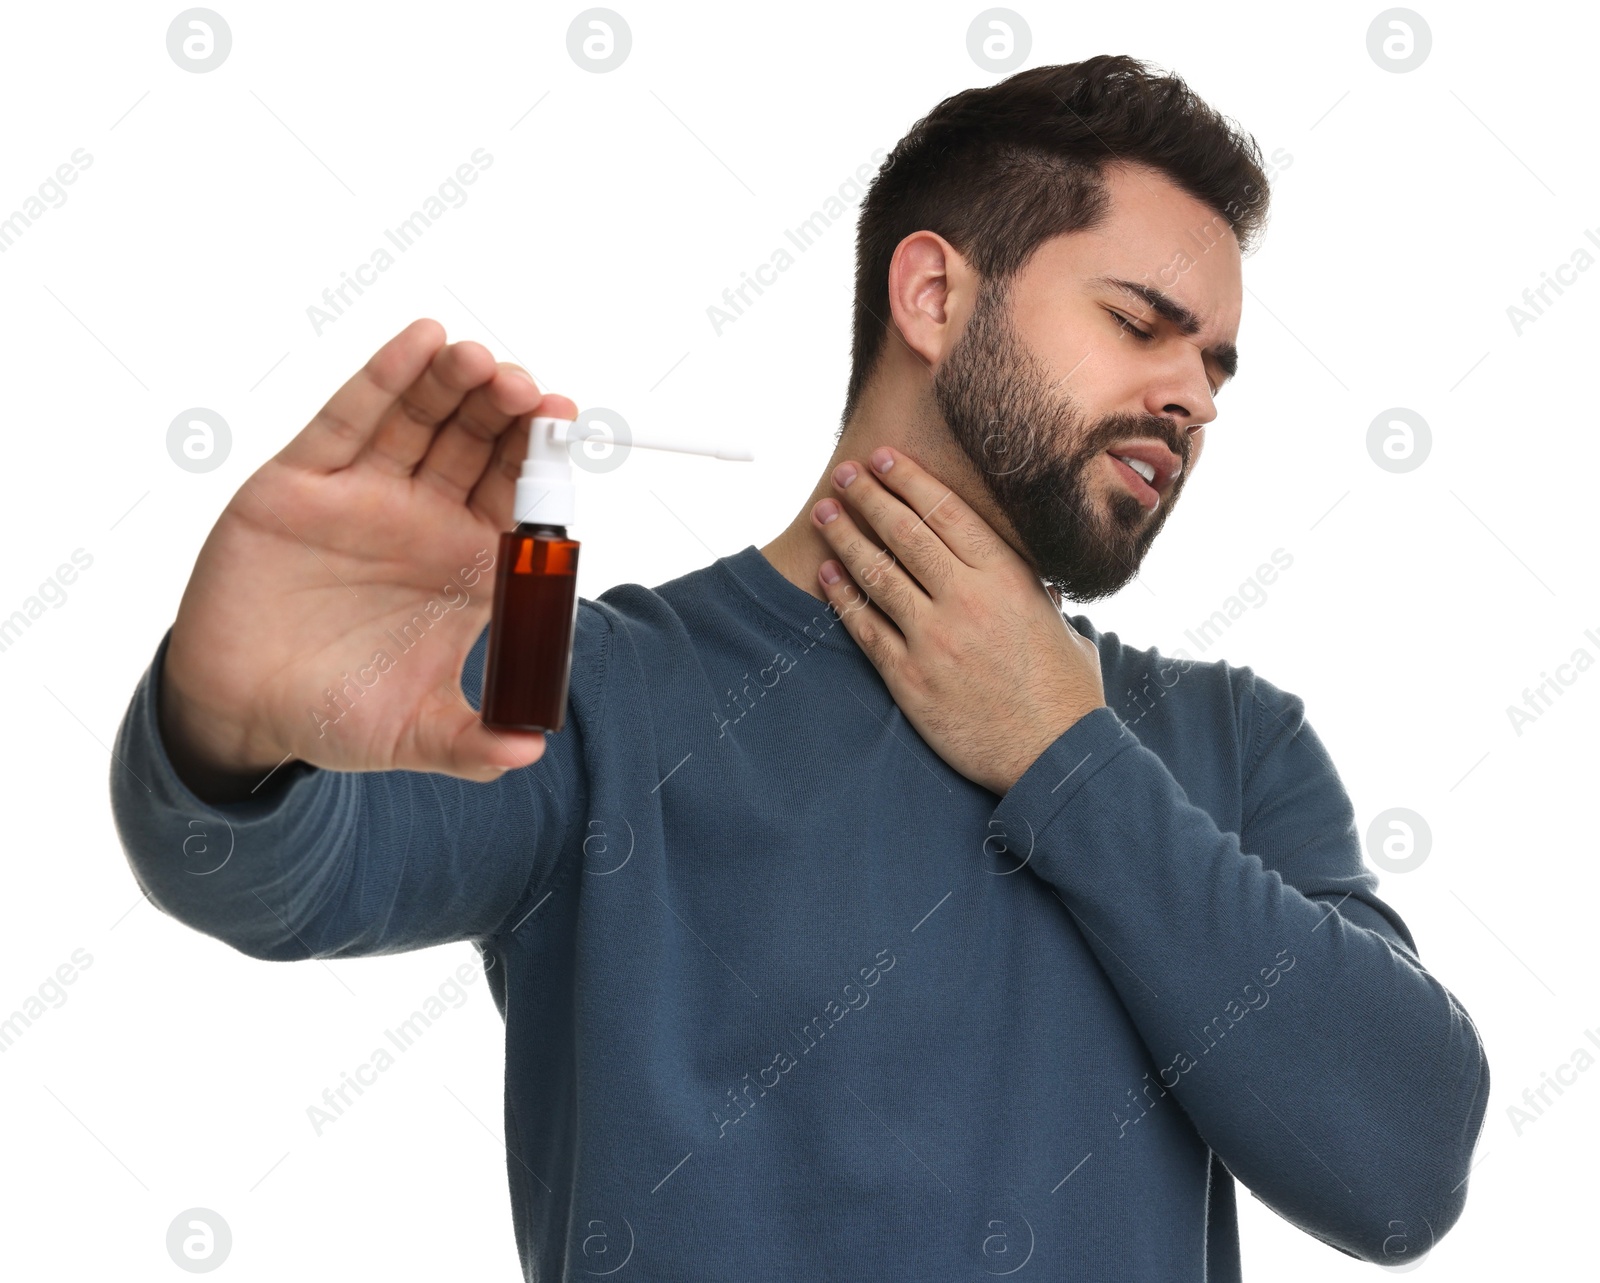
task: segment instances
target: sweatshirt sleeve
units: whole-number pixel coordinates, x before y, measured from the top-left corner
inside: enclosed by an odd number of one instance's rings
[[[116,737],[110,769],[112,816],[135,880],[151,903],[173,918],[256,959],[290,960],[388,954],[492,935],[549,880],[558,862],[568,824],[581,806],[582,781],[576,719],[548,737],[545,755],[532,765],[483,784],[435,773],[405,771],[339,772],[292,761],[272,774],[254,798],[218,805],[198,799],[175,771],[161,736],[157,713],[170,627],[137,685]],[[470,698],[480,689],[487,629],[468,656],[462,686]]]
[[[1424,968],[1401,918],[1375,895],[1376,877],[1364,867],[1350,799],[1324,747],[1304,716],[1303,702],[1242,668],[1247,683],[1242,834],[1224,832],[1110,708],[1097,708],[1064,732],[1005,794],[993,815],[999,843],[1043,878],[1067,907],[1114,986],[1168,1088],[1225,1167],[1279,1215],[1330,1246],[1366,1262],[1394,1264],[1428,1250],[1463,1213],[1471,1157],[1487,1108],[1490,1070],[1475,1026],[1454,996]]]

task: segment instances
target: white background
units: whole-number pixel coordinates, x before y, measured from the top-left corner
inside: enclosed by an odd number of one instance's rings
[[[220,69],[194,75],[168,57],[165,34],[181,5],[13,6],[0,49],[0,218],[82,147],[93,164],[0,258],[7,417],[0,616],[12,612],[79,547],[94,563],[0,660],[7,861],[0,907],[0,1018],[82,947],[93,964],[0,1059],[0,1271],[10,1277],[178,1278],[163,1244],[169,1221],[189,1206],[218,1209],[236,1238],[221,1278],[517,1278],[501,1139],[502,1027],[485,985],[318,1139],[304,1111],[474,952],[468,944],[385,958],[264,965],[173,922],[141,900],[110,822],[107,745],[177,603],[199,545],[226,500],[382,342],[420,315],[531,369],[543,387],[619,411],[639,434],[726,436],[754,447],[754,465],[637,452],[613,475],[579,478],[583,596],[628,580],[653,585],[776,534],[800,506],[829,453],[847,376],[855,206],[719,337],[706,311],[872,156],[946,95],[999,79],[968,57],[966,32],[982,4],[645,5],[615,0],[633,33],[632,54],[607,75],[576,66],[565,33],[583,5],[219,3],[234,45]],[[1303,697],[1366,825],[1388,807],[1416,810],[1432,829],[1429,858],[1380,886],[1486,1039],[1494,1086],[1464,1218],[1415,1272],[1455,1280],[1592,1271],[1599,1064],[1518,1133],[1506,1111],[1600,1028],[1594,954],[1593,722],[1600,665],[1518,736],[1505,711],[1600,629],[1593,569],[1593,358],[1600,272],[1588,271],[1518,336],[1506,311],[1600,227],[1592,141],[1593,10],[1533,3],[1494,11],[1420,1],[1434,41],[1426,63],[1403,75],[1376,66],[1365,41],[1378,4],[1047,6],[1017,0],[1034,36],[1028,66],[1125,51],[1170,69],[1292,163],[1278,173],[1264,247],[1246,261],[1240,376],[1222,395],[1204,461],[1133,585],[1082,612],[1130,642],[1243,664]],[[479,147],[494,157],[469,194],[319,337],[306,312]],[[1340,1281],[1375,1272],[1304,1235],[1240,1190],[1246,1278]],[[167,425],[195,405],[221,413],[234,437],[224,466],[195,476],[168,459]],[[1414,472],[1385,472],[1367,454],[1368,425],[1396,405],[1431,425],[1432,452]],[[1203,653],[1185,637],[1281,546],[1294,560],[1266,596]]]

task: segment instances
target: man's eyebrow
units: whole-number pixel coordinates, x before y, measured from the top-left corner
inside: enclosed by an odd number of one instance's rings
[[[1201,321],[1191,310],[1158,289],[1124,279],[1106,276],[1091,279],[1090,284],[1115,288],[1142,300],[1158,315],[1174,324],[1184,335],[1192,335],[1201,328]],[[1238,358],[1236,346],[1231,343],[1220,343],[1207,351],[1230,379],[1237,372]]]

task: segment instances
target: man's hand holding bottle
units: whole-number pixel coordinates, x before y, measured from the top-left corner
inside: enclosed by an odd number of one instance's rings
[[[463,661],[490,616],[498,537],[513,525],[513,497],[533,417],[577,417],[570,398],[541,393],[528,375],[471,341],[448,344],[441,324],[420,318],[384,345],[283,449],[246,481],[222,513],[200,552],[175,618],[162,677],[161,730],[174,766],[195,793],[215,803],[246,798],[278,765],[293,757],[330,770],[427,770],[485,783],[538,759],[546,747],[544,734],[491,731],[460,694]],[[422,639],[399,655],[393,643],[427,601],[473,566],[486,567],[465,604],[445,612]],[[393,662],[361,693],[351,716],[330,715],[327,694],[382,649]]]

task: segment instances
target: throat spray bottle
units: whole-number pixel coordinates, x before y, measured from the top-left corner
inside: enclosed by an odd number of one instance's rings
[[[573,450],[600,433],[591,426],[575,433],[576,419],[538,418],[531,420],[528,453],[516,486],[514,503],[515,527],[500,534],[480,717],[490,729],[552,733],[564,727],[578,602],[577,575],[580,544],[567,533],[574,518]],[[618,450],[640,447],[744,461],[754,460],[751,451],[664,441],[642,441],[630,438],[613,445]]]

